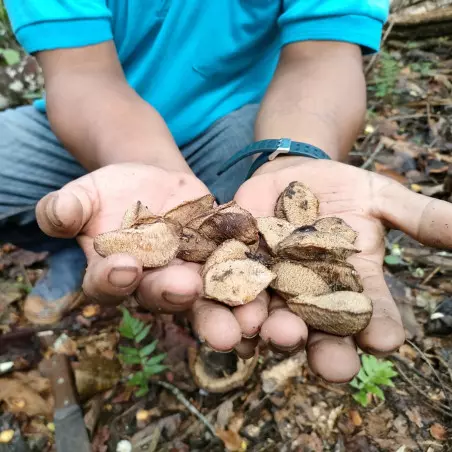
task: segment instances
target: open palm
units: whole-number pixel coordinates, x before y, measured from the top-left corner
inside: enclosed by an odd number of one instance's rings
[[[301,341],[307,340],[308,359],[312,369],[329,381],[347,381],[359,370],[359,363],[355,343],[362,349],[370,353],[381,355],[391,352],[396,349],[404,342],[405,336],[399,313],[383,277],[384,239],[384,228],[389,226],[403,231],[425,244],[438,247],[452,247],[452,235],[447,227],[452,218],[452,206],[448,203],[415,194],[392,180],[348,165],[329,161],[304,161],[298,165],[263,173],[252,178],[243,185],[236,196],[236,201],[257,216],[273,216],[273,209],[278,196],[291,181],[300,181],[307,185],[320,200],[320,216],[337,216],[343,218],[359,235],[355,246],[363,251],[349,259],[361,276],[365,293],[373,300],[374,312],[369,326],[353,338],[341,338],[318,332],[309,333],[308,338],[304,337],[307,331],[305,326],[297,326]],[[284,343],[286,334],[292,338],[296,333],[285,325],[271,325],[274,330],[269,332],[270,338],[278,334],[278,341]],[[289,313],[279,298],[273,302],[284,311],[287,319],[295,314]],[[271,315],[266,322],[271,321]],[[294,320],[288,320],[294,325]]]

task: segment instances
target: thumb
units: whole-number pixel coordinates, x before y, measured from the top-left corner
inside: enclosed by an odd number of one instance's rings
[[[36,214],[38,225],[44,233],[52,237],[65,238],[72,238],[78,235],[90,219],[93,213],[93,208],[92,201],[81,187],[72,183],[55,192],[51,192],[39,201],[36,207]]]

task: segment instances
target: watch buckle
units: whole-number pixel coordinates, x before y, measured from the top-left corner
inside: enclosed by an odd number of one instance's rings
[[[279,141],[277,149],[268,157],[268,160],[271,161],[275,159],[279,154],[288,154],[290,151],[292,140],[288,138],[281,138]]]

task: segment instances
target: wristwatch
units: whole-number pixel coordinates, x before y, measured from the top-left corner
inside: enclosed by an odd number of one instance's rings
[[[242,159],[255,154],[261,154],[253,163],[247,175],[247,180],[261,166],[265,163],[273,160],[280,155],[287,155],[302,156],[317,159],[332,159],[323,150],[307,143],[293,141],[288,138],[283,138],[279,139],[269,139],[256,142],[249,145],[234,155],[225,162],[216,175],[221,175]]]

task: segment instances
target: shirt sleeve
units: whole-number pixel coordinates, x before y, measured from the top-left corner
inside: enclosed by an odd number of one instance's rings
[[[349,42],[360,46],[364,55],[379,51],[383,26],[389,15],[390,0],[326,0],[322,1],[316,0],[282,0],[283,7],[278,22],[281,32],[282,46],[296,41],[319,40],[327,40]]]
[[[61,48],[80,47],[97,44],[112,39],[111,13],[106,4],[106,0],[5,0],[6,7],[13,29],[18,41],[28,53]]]

